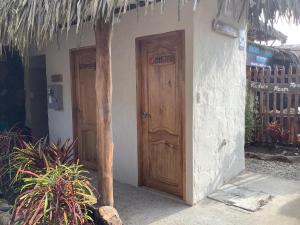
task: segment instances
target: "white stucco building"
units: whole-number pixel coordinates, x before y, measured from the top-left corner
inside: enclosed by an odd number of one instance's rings
[[[141,11],[138,19],[135,9],[123,15],[120,22],[114,25],[112,48],[113,97],[114,176],[116,180],[136,186],[143,185],[177,195],[190,204],[194,204],[244,170],[244,116],[246,76],[245,77],[246,53],[239,37],[233,37],[216,32],[212,28],[212,24],[218,13],[218,0],[201,0],[194,12],[192,1],[181,8],[179,21],[177,1],[169,1],[163,14],[159,6],[145,16]],[[78,157],[93,164],[94,156],[92,152],[94,140],[93,127],[93,85],[93,49],[95,44],[93,26],[87,23],[77,36],[75,26],[67,36],[63,34],[45,49],[35,55],[44,55],[47,80],[47,86],[58,85],[62,87],[63,108],[58,110],[48,109],[49,136],[52,141],[79,138],[79,148]],[[243,18],[238,22],[225,16],[219,19],[237,28],[239,35],[245,34],[246,24]],[[27,122],[29,126],[34,116],[28,113]],[[54,74],[62,76],[61,80],[52,79]]]

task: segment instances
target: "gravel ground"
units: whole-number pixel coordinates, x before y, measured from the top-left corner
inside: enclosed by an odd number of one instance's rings
[[[300,163],[287,163],[275,161],[267,161],[249,158],[246,158],[246,170],[257,173],[268,174],[274,176],[283,178],[287,179],[300,181]]]

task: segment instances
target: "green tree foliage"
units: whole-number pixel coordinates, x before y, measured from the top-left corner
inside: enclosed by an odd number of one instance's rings
[[[250,144],[254,142],[255,121],[255,97],[253,92],[251,89],[249,84],[247,84],[246,98],[245,115],[245,142],[246,144]]]

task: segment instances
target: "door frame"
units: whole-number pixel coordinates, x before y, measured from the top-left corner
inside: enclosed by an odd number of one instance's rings
[[[75,146],[75,150],[74,155],[76,159],[79,159],[78,144],[78,119],[77,114],[78,116],[77,104],[77,100],[76,96],[77,90],[76,85],[76,81],[75,70],[76,72],[75,66],[76,68],[75,60],[75,56],[77,52],[88,50],[92,50],[96,48],[95,45],[91,45],[93,46],[88,46],[77,48],[73,48],[69,50],[70,70],[71,91],[72,113],[73,133],[73,140],[77,141],[76,142],[74,148]]]
[[[143,133],[142,118],[141,118],[143,106],[142,102],[143,100],[142,88],[143,86],[143,80],[141,75],[142,73],[142,69],[140,57],[141,57],[141,45],[142,41],[158,38],[166,37],[174,35],[180,36],[182,43],[181,42],[182,58],[182,63],[180,72],[182,77],[181,78],[179,88],[181,98],[181,102],[184,107],[182,108],[181,113],[182,120],[181,121],[181,132],[182,136],[181,139],[182,147],[181,145],[182,151],[182,159],[183,163],[182,168],[182,183],[183,187],[182,192],[182,199],[186,201],[186,164],[185,135],[185,107],[186,109],[185,100],[185,96],[186,98],[185,91],[185,30],[177,30],[173,31],[164,33],[145,36],[140,37],[136,38],[135,42],[136,58],[136,76],[137,110],[137,144],[138,150],[137,148],[138,154],[138,186],[142,186],[142,180],[143,158]]]

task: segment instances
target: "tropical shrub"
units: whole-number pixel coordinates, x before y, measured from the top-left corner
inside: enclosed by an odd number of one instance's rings
[[[21,147],[15,147],[14,150],[11,155],[11,159],[13,163],[11,170],[16,170],[18,174],[18,172],[23,170],[27,170],[35,173],[39,173],[42,171],[46,170],[49,165],[49,159],[48,161],[47,156],[48,146],[47,139],[46,138],[40,140],[35,143],[28,143],[24,142],[24,145]]]
[[[87,205],[91,205],[96,203],[96,198],[93,192],[91,184],[89,180],[84,174],[85,172],[79,164],[65,165],[58,164],[54,168],[48,167],[44,174],[36,174],[33,172],[25,170],[20,170],[19,172],[25,175],[23,179],[23,186],[21,194],[17,199],[13,213],[13,217],[12,222],[22,225],[28,225],[35,224],[40,225],[44,224],[63,225],[82,225],[87,223],[92,220],[89,215]]]
[[[9,201],[14,202],[15,197],[18,193],[17,188],[16,189],[17,184],[12,184],[12,181],[16,174],[16,171],[12,169],[13,167],[13,163],[11,157],[11,155],[14,150],[14,146],[22,147],[24,142],[25,136],[17,132],[13,131],[8,131],[10,132],[4,132],[0,134],[0,188],[1,190]]]
[[[60,140],[55,144],[51,144],[47,152],[47,157],[51,164],[63,164],[67,165],[75,163],[74,162],[74,158],[75,146],[76,142],[69,139],[64,142],[61,142]]]
[[[55,144],[48,145],[48,140],[45,138],[40,140],[35,143],[24,143],[22,148],[16,148],[11,155],[11,159],[13,163],[13,168],[10,169],[17,171],[15,179],[18,180],[20,175],[23,175],[17,172],[19,171],[26,170],[38,174],[42,173],[50,167],[54,167],[61,164],[68,165],[72,164],[74,161],[74,148],[75,142],[68,140],[62,144],[60,141]]]
[[[269,136],[272,142],[272,143],[276,144],[277,143],[287,143],[289,138],[289,131],[286,130],[282,128],[280,124],[275,121],[268,124],[266,129]]]
[[[255,97],[248,84],[247,87],[246,99],[245,116],[245,142],[246,144],[250,144],[254,142],[255,121]]]
[[[41,174],[45,172],[49,167],[54,167],[61,164],[68,165],[72,164],[74,161],[74,148],[75,142],[68,140],[62,143],[60,141],[55,144],[48,145],[48,139],[46,138],[41,139],[34,142],[25,142],[22,135],[11,134],[9,135],[14,135],[14,142],[9,137],[9,146],[10,144],[9,150],[2,151],[3,153],[0,157],[0,166],[1,184],[0,188],[11,195],[10,199],[14,200],[19,193],[21,189],[23,180],[24,177],[28,177],[28,174],[18,172],[24,170],[30,171],[36,174]],[[6,146],[6,148],[3,147],[3,149],[7,149],[7,144],[4,140],[2,146]],[[0,137],[0,147],[2,142]],[[35,138],[30,138],[31,141]],[[25,140],[28,140],[27,136]]]

